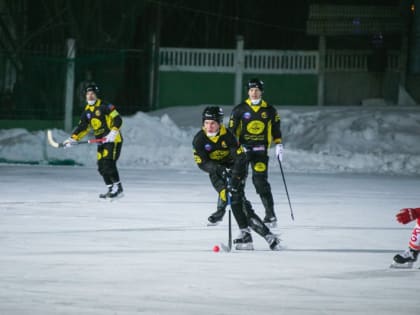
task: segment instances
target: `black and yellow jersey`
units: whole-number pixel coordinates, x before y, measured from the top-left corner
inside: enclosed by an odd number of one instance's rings
[[[248,146],[258,146],[262,145],[269,147],[273,141],[277,144],[282,142],[280,127],[280,117],[276,109],[263,100],[257,105],[253,105],[249,98],[242,103],[236,106],[231,113],[229,124],[229,129],[238,139],[241,145]]]
[[[208,137],[203,129],[196,134],[193,140],[193,152],[195,161],[200,169],[206,172],[211,173],[216,171],[218,165],[232,169],[233,173],[237,176],[242,176],[245,174],[246,166],[246,161],[244,152],[242,147],[240,147],[234,135],[222,125],[219,132],[215,137]]]
[[[111,130],[115,130],[119,131],[122,125],[122,121],[121,117],[116,109],[114,105],[104,102],[100,99],[96,99],[98,100],[92,105],[87,104],[82,114],[78,125],[75,129],[72,134],[72,138],[77,141],[81,139],[91,130],[92,130],[96,138],[102,138],[106,136]],[[122,141],[121,133],[118,133],[115,142],[117,143]]]

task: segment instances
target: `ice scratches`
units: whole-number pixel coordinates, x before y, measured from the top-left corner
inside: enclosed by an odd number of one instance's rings
[[[172,253],[176,255],[179,254],[191,254],[200,252],[203,253],[207,253],[211,250],[208,249],[196,248],[187,249],[173,248],[161,248],[157,249],[127,249],[93,250],[83,250],[51,251],[47,251],[27,252],[14,255],[19,256],[82,256],[87,256],[106,255],[104,256],[115,255],[115,256],[122,255],[124,256],[129,255],[134,255],[153,254],[164,255]]]
[[[296,252],[306,252],[327,253],[360,253],[379,254],[383,254],[394,253],[400,251],[400,249],[390,249],[392,250],[386,249],[333,249],[335,248],[327,249],[328,248],[322,249],[309,248],[307,249],[297,249],[285,248],[281,250],[283,251]]]
[[[76,201],[72,200],[64,201],[32,201],[28,200],[30,201],[12,201],[0,202],[0,206],[3,205],[23,205],[27,206],[46,205],[65,205],[84,204],[89,203],[89,201]]]
[[[323,275],[319,277],[326,278],[343,280],[366,279],[371,279],[390,278],[413,277],[412,272],[419,272],[419,269],[406,269],[403,271],[394,271],[397,269],[393,269],[383,268],[385,269],[363,270],[353,271],[349,272],[345,272],[332,275]]]
[[[299,230],[301,229],[306,230],[350,230],[367,231],[371,231],[378,230],[376,231],[406,230],[410,230],[410,228],[404,227],[388,227],[368,226],[364,227],[358,226],[338,226],[334,225],[334,226],[301,225],[295,225],[293,226],[279,226],[280,231],[281,230],[290,230],[288,229]]]
[[[194,231],[206,230],[206,227],[192,226],[162,226],[158,227],[154,227],[122,228],[97,229],[74,230],[48,231],[36,231],[24,232],[16,231],[12,233],[21,234],[74,234],[95,233],[112,233],[117,232],[121,233],[134,232],[180,232],[191,231],[196,230]]]

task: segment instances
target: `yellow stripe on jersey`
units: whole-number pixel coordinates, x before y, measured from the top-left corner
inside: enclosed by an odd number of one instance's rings
[[[117,117],[119,114],[117,110],[113,110],[109,115],[113,118]]]
[[[268,147],[270,147],[272,140],[272,123],[270,120],[267,125],[267,133]]]

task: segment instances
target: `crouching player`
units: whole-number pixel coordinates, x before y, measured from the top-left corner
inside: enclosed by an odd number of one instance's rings
[[[193,145],[194,158],[199,168],[208,173],[213,186],[219,194],[219,198],[225,201],[227,200],[227,194],[231,194],[231,208],[236,221],[240,229],[240,234],[238,238],[233,241],[235,248],[239,250],[253,250],[253,242],[251,234],[251,229],[264,238],[272,250],[280,250],[280,239],[269,230],[269,229],[257,215],[253,209],[251,204],[245,197],[244,190],[247,164],[245,152],[239,145],[235,137],[223,124],[223,111],[220,107],[214,106],[205,109],[202,115],[203,128],[194,136]]]

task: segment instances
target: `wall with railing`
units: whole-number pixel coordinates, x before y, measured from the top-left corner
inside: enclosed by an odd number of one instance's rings
[[[209,103],[223,105],[237,102],[235,95],[239,93],[243,99],[246,95],[244,90],[236,91],[238,78],[243,82],[256,75],[266,83],[266,97],[271,103],[293,105],[317,105],[317,86],[319,69],[319,51],[294,51],[254,50],[222,49],[166,48],[161,48],[159,64],[159,102],[160,107]],[[371,69],[373,62],[378,62],[378,57],[370,51],[340,50],[328,50],[325,58],[326,104],[359,104],[361,99],[382,96],[395,100],[397,91],[400,56],[398,51],[390,51],[383,55],[384,69],[379,74]],[[358,82],[363,85],[359,90],[359,94],[353,92],[357,88]],[[339,86],[346,86],[345,91]]]

